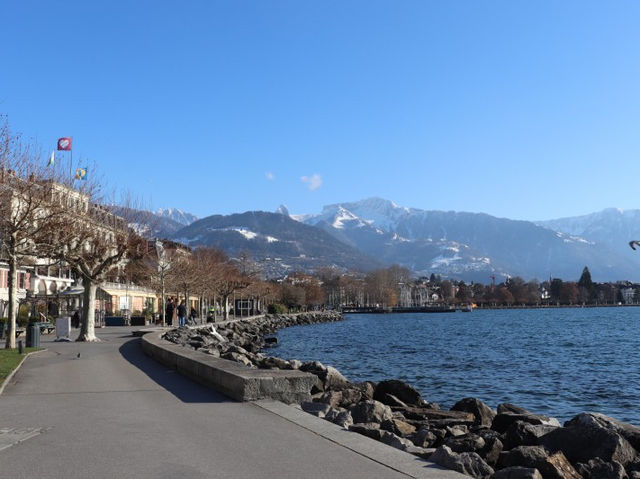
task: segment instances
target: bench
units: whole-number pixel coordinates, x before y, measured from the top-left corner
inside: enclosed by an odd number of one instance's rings
[[[40,329],[40,332],[43,333],[46,331],[47,334],[49,334],[56,329],[55,325],[51,323],[47,322],[48,323],[37,323]]]

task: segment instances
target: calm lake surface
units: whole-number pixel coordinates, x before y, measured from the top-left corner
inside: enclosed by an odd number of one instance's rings
[[[640,307],[528,310],[476,310],[471,313],[349,315],[341,322],[287,328],[278,332],[279,346],[267,353],[287,359],[317,360],[337,368],[351,381],[402,379],[417,388],[427,400],[448,408],[463,397],[477,397],[495,408],[500,402],[510,402],[535,412],[550,415],[564,421],[583,411],[601,412],[618,419],[640,425]]]

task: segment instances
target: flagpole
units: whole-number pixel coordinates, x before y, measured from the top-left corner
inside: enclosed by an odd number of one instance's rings
[[[70,176],[69,175],[70,180],[70,184],[74,183],[73,182],[72,171],[72,160],[73,144],[72,139],[73,141],[73,137],[70,137],[71,141],[70,158],[70,162],[69,166]]]

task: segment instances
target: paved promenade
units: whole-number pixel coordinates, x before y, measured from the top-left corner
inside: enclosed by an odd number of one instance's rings
[[[256,478],[398,478],[417,477],[444,478],[463,477],[451,472],[430,468],[408,455],[364,438],[355,440],[354,444],[342,444],[334,428],[323,434],[323,421],[307,415],[297,421],[297,410],[274,403],[237,403],[202,387],[148,358],[142,353],[138,339],[130,338],[131,328],[109,328],[98,331],[101,343],[55,343],[52,336],[42,336],[42,346],[49,349],[29,357],[0,397],[0,478],[56,478]],[[340,431],[353,441],[357,435]]]

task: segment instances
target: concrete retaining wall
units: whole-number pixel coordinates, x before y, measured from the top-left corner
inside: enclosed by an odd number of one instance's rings
[[[218,358],[181,346],[169,342],[162,339],[162,331],[145,334],[142,338],[142,347],[146,354],[182,374],[208,387],[239,401],[252,401],[260,399],[273,399],[288,403],[298,403],[311,400],[310,390],[317,381],[316,375],[294,370],[252,369],[234,361]]]

